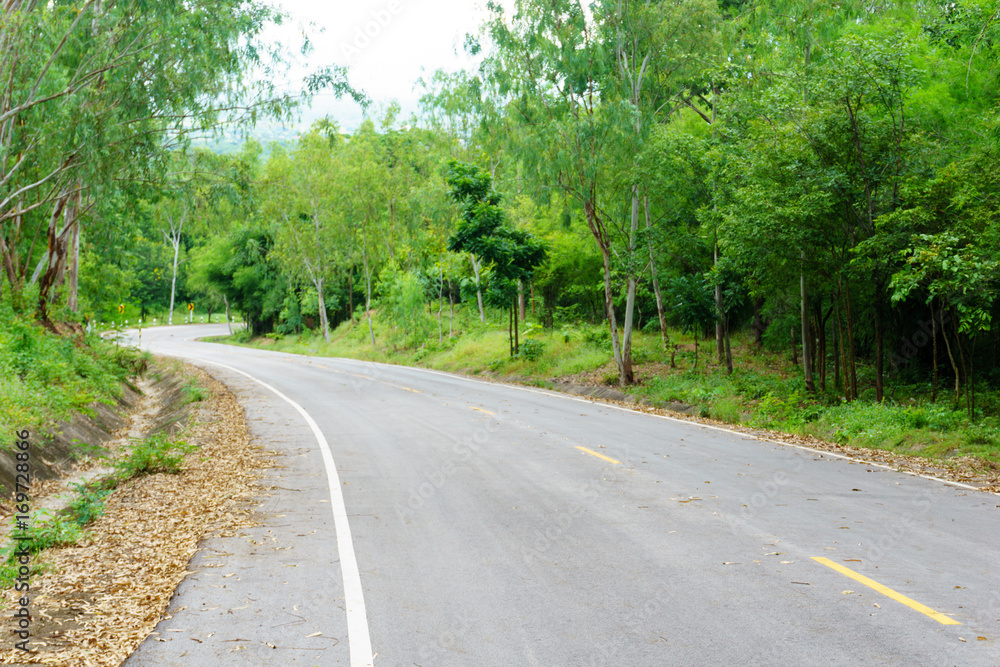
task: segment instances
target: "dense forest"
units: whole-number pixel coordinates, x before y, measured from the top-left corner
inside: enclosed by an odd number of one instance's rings
[[[289,144],[246,143],[239,152],[220,155],[189,145],[194,132],[265,116],[287,117],[293,103],[247,73],[265,59],[254,38],[273,16],[262,6],[235,2],[232,14],[199,3],[6,2],[0,30],[0,235],[5,309],[44,322],[110,320],[122,303],[134,317],[180,318],[180,304],[192,301],[200,311],[242,314],[253,336],[314,330],[327,339],[339,324],[364,327],[369,345],[380,345],[372,312],[388,313],[403,330],[414,313],[464,307],[480,317],[502,312],[516,354],[524,321],[551,328],[570,322],[602,323],[620,385],[634,384],[633,336],[636,329],[659,333],[664,360],[672,358],[677,330],[710,341],[718,363],[733,370],[732,333],[747,334],[755,345],[794,355],[805,392],[838,390],[843,399],[881,402],[892,383],[920,383],[976,416],[976,386],[1000,386],[1000,331],[994,329],[1000,258],[1000,5],[990,0],[957,2],[682,0],[637,2],[533,0],[489,4],[489,18],[465,46],[481,63],[476,71],[435,73],[424,81],[420,112],[406,117],[396,105],[369,110],[367,121],[348,133],[331,118],[317,123]],[[336,68],[311,76],[306,92],[326,87],[361,98]]]

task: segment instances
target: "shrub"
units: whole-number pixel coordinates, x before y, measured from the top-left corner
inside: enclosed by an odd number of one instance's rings
[[[540,358],[544,351],[545,345],[542,341],[531,339],[527,339],[520,343],[517,357],[529,361],[535,361]]]
[[[173,440],[165,434],[161,433],[152,436],[135,444],[128,456],[115,462],[116,476],[120,479],[128,479],[139,475],[163,473],[170,474],[179,474],[182,470],[183,456],[195,448],[182,441]]]

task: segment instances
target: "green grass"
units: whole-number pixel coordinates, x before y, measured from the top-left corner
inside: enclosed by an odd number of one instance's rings
[[[108,342],[95,335],[61,336],[51,333],[27,317],[16,314],[6,296],[0,302],[0,434],[0,446],[9,447],[12,441],[8,434],[27,429],[35,437],[55,423],[69,418],[74,412],[87,411],[93,402],[111,402],[122,393],[121,383],[147,365],[150,355]]]
[[[987,408],[974,424],[946,398],[931,404],[927,387],[903,385],[890,379],[886,402],[880,406],[865,397],[872,393],[870,368],[859,367],[863,399],[846,404],[829,379],[826,392],[806,394],[800,367],[791,363],[787,354],[755,350],[741,335],[733,338],[734,371],[731,376],[716,360],[714,341],[701,341],[698,364],[695,369],[691,337],[672,330],[671,342],[685,347],[676,353],[677,368],[671,369],[658,332],[634,332],[633,359],[640,367],[637,385],[626,392],[660,406],[680,403],[692,406],[691,413],[731,424],[811,436],[832,442],[920,455],[939,460],[956,455],[967,455],[1000,463],[1000,393],[981,386],[978,404]],[[526,351],[514,359],[509,356],[506,320],[495,314],[486,324],[479,323],[477,311],[463,307],[456,310],[455,337],[448,339],[445,320],[445,339],[438,345],[436,321],[426,318],[421,335],[398,331],[375,316],[376,347],[372,347],[366,321],[342,325],[332,332],[330,344],[315,334],[275,336],[259,342],[244,338],[241,344],[286,352],[412,365],[468,374],[489,373],[535,386],[551,386],[551,380],[582,374],[605,384],[617,384],[617,373],[611,361],[610,335],[602,325],[569,325],[546,330],[528,322],[520,335]],[[414,338],[425,342],[414,348]]]

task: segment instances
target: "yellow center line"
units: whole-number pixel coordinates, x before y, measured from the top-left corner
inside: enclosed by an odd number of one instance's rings
[[[846,576],[879,592],[897,601],[946,625],[962,625],[962,623],[930,608],[844,566],[823,557],[812,557],[812,559],[837,571]]]
[[[613,464],[621,464],[621,462],[612,458],[603,455],[599,453],[589,449],[581,446],[577,446],[576,448],[586,453],[594,456],[609,462]]]
[[[423,392],[410,388],[401,386],[397,388],[399,388],[406,391],[410,391],[410,392],[419,394]]]
[[[495,413],[492,412],[487,410],[476,407],[472,407],[472,409],[495,417]]]

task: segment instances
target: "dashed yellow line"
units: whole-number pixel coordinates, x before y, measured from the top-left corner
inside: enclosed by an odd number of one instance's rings
[[[495,413],[492,412],[487,410],[476,407],[472,407],[472,409],[495,417]]]
[[[423,392],[414,389],[402,386],[400,386],[397,388],[414,393],[415,393],[419,394]]]
[[[584,447],[578,445],[576,448],[586,453],[604,460],[609,462],[613,464],[621,464],[621,462]]]
[[[838,572],[891,598],[945,625],[962,625],[962,623],[909,598],[879,583],[827,558],[821,557],[813,557],[812,559],[833,569]]]

